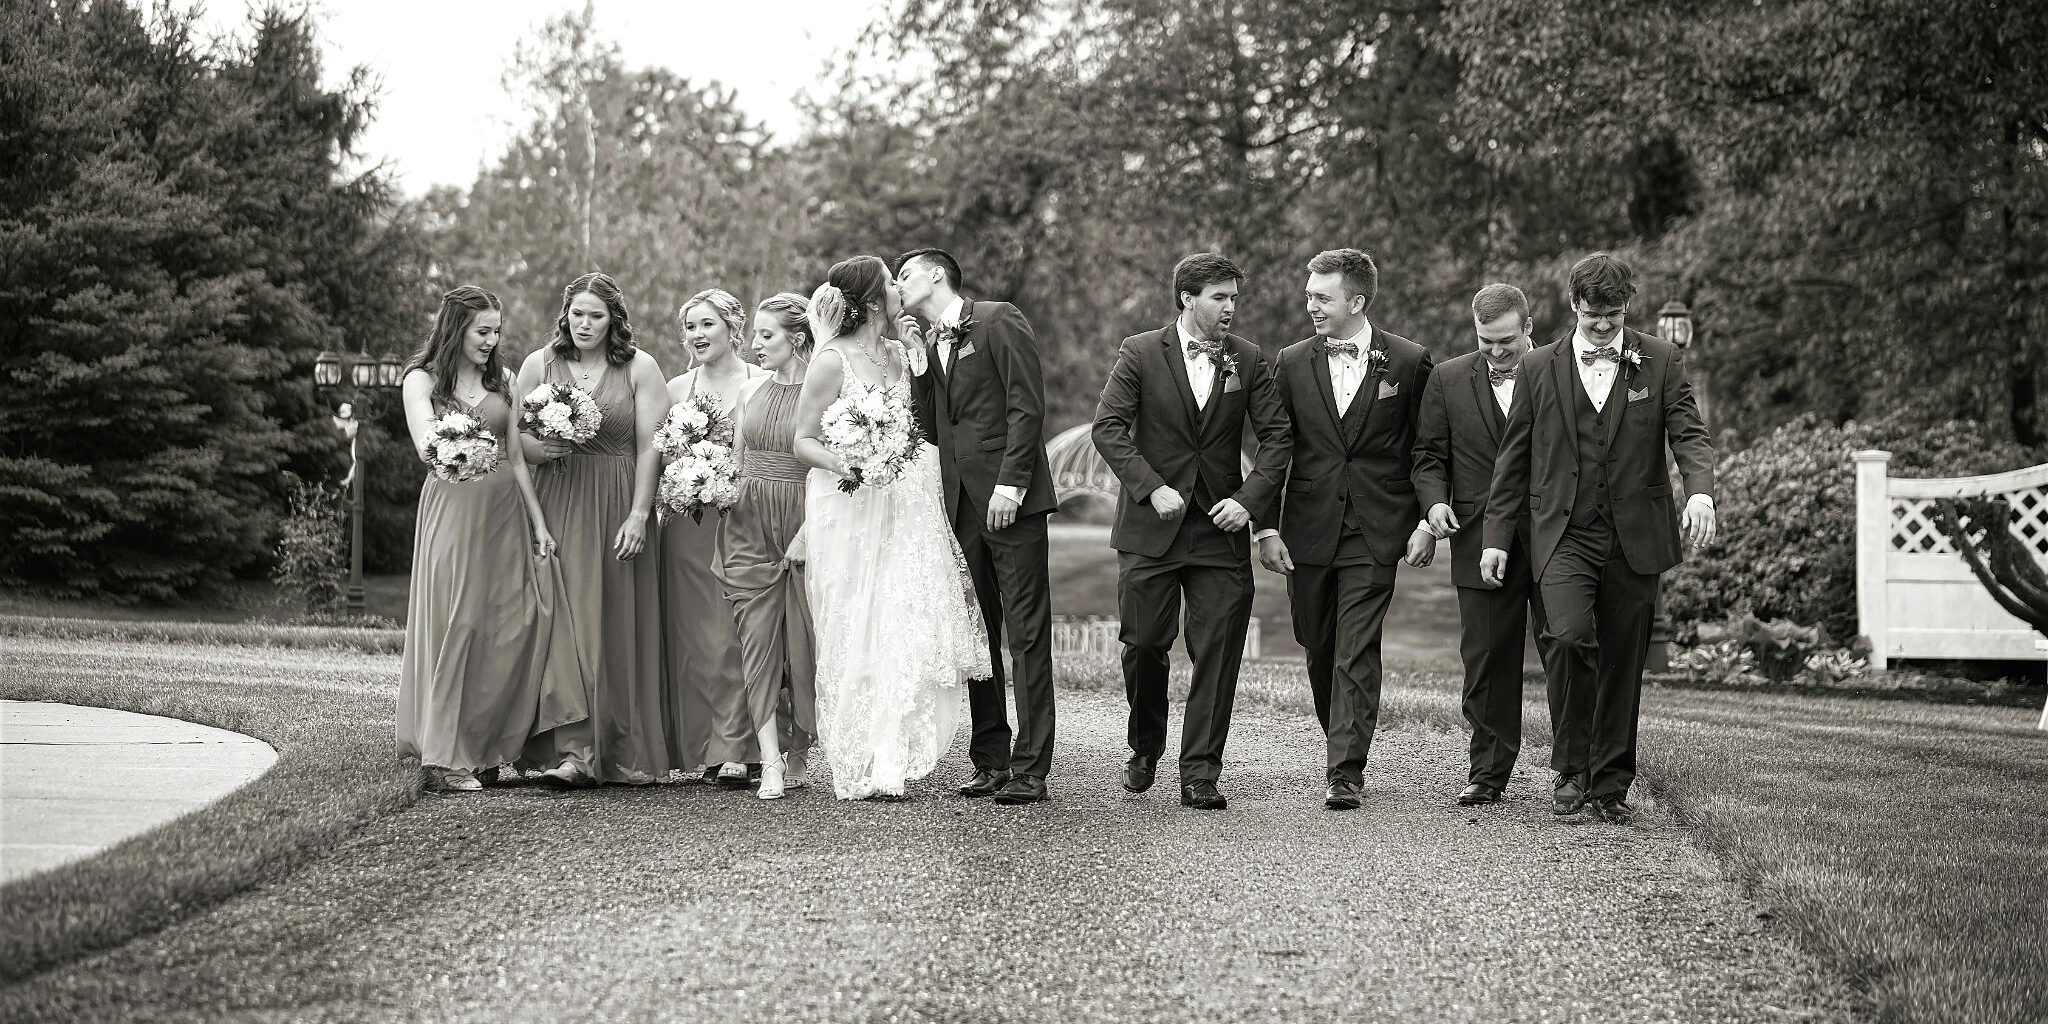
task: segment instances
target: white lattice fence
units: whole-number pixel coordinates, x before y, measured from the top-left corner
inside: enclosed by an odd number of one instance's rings
[[[1888,477],[1889,452],[1863,451],[1854,454],[1857,471],[1857,573],[1859,614],[1864,635],[1871,641],[1873,666],[1882,667],[1892,658],[1960,658],[2048,660],[2048,640],[1997,605],[1940,527],[1940,499],[1987,497],[2005,499],[2012,511],[2011,532],[2048,565],[2048,464],[1991,476],[1938,479],[1901,479]]]

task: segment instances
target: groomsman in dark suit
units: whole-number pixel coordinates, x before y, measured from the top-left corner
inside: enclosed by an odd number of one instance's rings
[[[1471,301],[1478,349],[1438,365],[1423,396],[1414,459],[1414,481],[1427,518],[1420,529],[1430,538],[1451,537],[1452,573],[1461,619],[1460,651],[1464,667],[1463,714],[1471,729],[1469,785],[1456,797],[1461,806],[1498,802],[1513,770],[1521,743],[1523,639],[1533,626],[1540,658],[1546,663],[1553,725],[1561,708],[1560,676],[1547,670],[1556,647],[1548,634],[1543,604],[1531,573],[1527,522],[1520,523],[1512,540],[1503,584],[1491,587],[1480,578],[1483,515],[1506,422],[1518,384],[1520,362],[1531,347],[1532,320],[1527,297],[1514,285],[1495,283],[1482,288]]]
[[[1276,385],[1294,437],[1284,494],[1276,494],[1264,522],[1272,524],[1257,533],[1261,562],[1286,576],[1296,640],[1303,646],[1317,715],[1326,735],[1326,808],[1345,811],[1362,806],[1362,776],[1377,722],[1382,680],[1381,644],[1384,621],[1394,591],[1397,560],[1428,558],[1435,538],[1412,536],[1421,515],[1411,474],[1418,411],[1433,363],[1423,346],[1374,327],[1367,315],[1377,293],[1377,268],[1361,250],[1348,248],[1322,252],[1309,261],[1305,300],[1316,334],[1281,351]]]
[[[1185,595],[1187,648],[1195,667],[1186,707],[1179,764],[1181,804],[1199,809],[1223,809],[1227,802],[1217,787],[1253,597],[1249,529],[1277,492],[1288,461],[1289,433],[1269,362],[1256,344],[1228,332],[1243,274],[1230,260],[1204,252],[1184,258],[1175,268],[1173,286],[1179,318],[1165,328],[1124,339],[1098,405],[1092,441],[1122,485],[1110,544],[1118,551],[1122,660],[1130,712],[1124,788],[1141,793],[1152,786],[1167,734],[1169,652],[1180,628],[1180,605]],[[1247,418],[1257,441],[1254,469],[1244,476],[1240,460]]]
[[[1623,326],[1636,286],[1630,265],[1603,251],[1578,261],[1569,275],[1569,296],[1577,325],[1570,337],[1525,356],[1490,488],[1480,575],[1494,586],[1505,581],[1514,540],[1527,520],[1532,571],[1558,651],[1552,667],[1562,692],[1553,751],[1554,813],[1571,815],[1590,805],[1603,820],[1626,824],[1634,815],[1625,799],[1634,778],[1640,683],[1661,574],[1682,560],[1681,538],[1698,548],[1714,537],[1713,460],[1709,435],[1675,346]],[[1686,495],[1681,513],[1671,491],[1666,452],[1677,462]]]
[[[1023,804],[1047,800],[1046,777],[1052,761],[1054,718],[1047,516],[1056,506],[1043,440],[1044,392],[1040,358],[1030,324],[1010,302],[972,300],[960,294],[961,272],[956,259],[942,249],[922,248],[903,254],[897,269],[905,309],[921,315],[932,327],[926,340],[908,323],[906,337],[921,348],[922,359],[913,355],[914,395],[921,427],[938,450],[943,501],[966,560],[989,637],[993,677],[968,682],[973,729],[969,752],[976,771],[958,790],[967,797],[993,796],[996,803]],[[1006,708],[1002,641],[1007,629],[1018,719],[1013,742]]]

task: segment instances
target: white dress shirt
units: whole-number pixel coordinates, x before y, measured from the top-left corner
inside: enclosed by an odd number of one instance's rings
[[[1337,339],[1357,344],[1357,354],[1326,353],[1334,396],[1339,416],[1345,416],[1365,377],[1366,353],[1370,350],[1373,328],[1368,319],[1361,331],[1350,339]]]
[[[1198,410],[1205,409],[1215,382],[1216,366],[1206,354],[1190,354],[1190,345],[1200,343],[1178,319],[1176,324],[1180,342],[1180,353],[1183,358],[1189,382]]]
[[[1597,347],[1585,337],[1582,331],[1575,331],[1572,338],[1573,364],[1596,412],[1603,411],[1618,374],[1619,363],[1603,359],[1596,360],[1590,365],[1585,364],[1583,357]],[[1624,336],[1618,331],[1613,346],[1619,354]]]
[[[1510,378],[1490,386],[1499,409],[1504,419],[1508,414],[1511,406],[1517,378]]]

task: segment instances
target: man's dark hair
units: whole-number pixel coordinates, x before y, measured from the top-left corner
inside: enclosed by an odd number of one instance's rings
[[[897,265],[899,272],[913,260],[923,259],[942,269],[949,287],[956,292],[961,288],[961,271],[957,260],[949,253],[937,247],[921,247],[906,252],[900,257]]]
[[[1370,309],[1376,297],[1378,276],[1376,266],[1369,255],[1354,247],[1321,252],[1309,261],[1308,268],[1314,274],[1335,273],[1341,274],[1346,288],[1352,293],[1364,297],[1366,311]]]
[[[1602,310],[1625,306],[1637,292],[1633,270],[1628,263],[1608,252],[1600,251],[1590,254],[1574,264],[1569,274],[1568,298],[1575,308],[1582,302],[1591,309]]]
[[[1175,310],[1185,309],[1181,296],[1188,293],[1201,293],[1210,285],[1226,281],[1242,282],[1244,273],[1233,263],[1221,255],[1206,252],[1188,255],[1176,265],[1173,277]]]

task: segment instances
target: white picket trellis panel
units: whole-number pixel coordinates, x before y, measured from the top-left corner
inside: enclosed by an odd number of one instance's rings
[[[1860,629],[1872,646],[1871,665],[1881,669],[1893,658],[2048,660],[2048,640],[1996,603],[1940,527],[1938,500],[1981,497],[2005,498],[2012,511],[2011,532],[2048,566],[2048,464],[1987,476],[1935,479],[1889,478],[1889,451],[1867,450],[1853,453],[1856,470],[1856,561]],[[2041,727],[2048,730],[2048,708],[2044,708]]]

